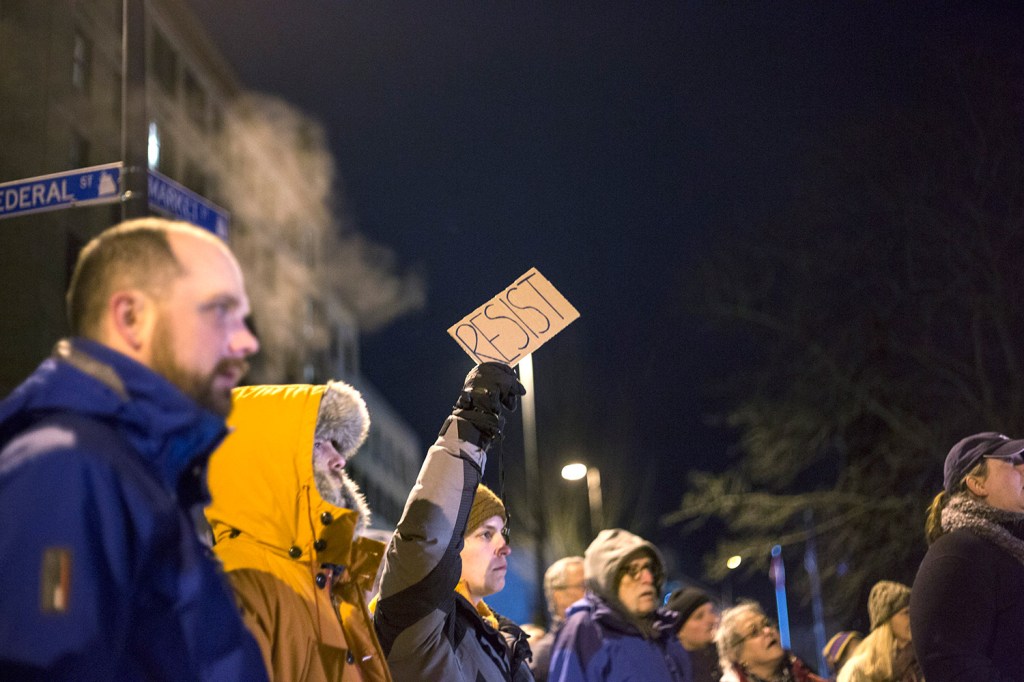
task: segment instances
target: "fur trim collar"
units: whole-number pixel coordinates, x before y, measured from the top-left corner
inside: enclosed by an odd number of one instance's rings
[[[356,534],[361,534],[371,523],[371,511],[363,493],[356,482],[350,478],[347,472],[343,470],[341,474],[343,485],[341,490],[342,500],[326,500],[337,506],[357,511],[360,516],[356,529]]]

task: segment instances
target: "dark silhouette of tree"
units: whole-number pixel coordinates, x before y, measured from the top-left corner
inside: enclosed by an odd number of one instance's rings
[[[726,328],[743,335],[751,349],[749,363],[723,384],[734,405],[722,421],[739,435],[731,466],[722,473],[693,473],[678,511],[662,519],[686,531],[714,517],[725,525],[716,552],[706,559],[709,577],[722,578],[727,555],[743,554],[750,571],[765,569],[772,544],[795,545],[799,555],[808,536],[816,535],[826,605],[831,617],[846,623],[863,612],[868,588],[881,577],[911,583],[925,548],[923,521],[926,505],[941,486],[942,462],[949,447],[963,435],[988,429],[1024,436],[1022,264],[1024,260],[1024,158],[1020,60],[975,53],[968,57],[927,56],[909,78],[901,100],[876,110],[874,120],[845,127],[819,147],[789,209],[772,221],[722,238],[715,256],[702,269],[690,302]],[[790,574],[806,597],[806,575],[791,568]]]

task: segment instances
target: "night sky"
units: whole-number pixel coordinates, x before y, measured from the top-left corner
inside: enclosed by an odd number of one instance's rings
[[[681,307],[681,285],[721,228],[762,223],[790,202],[810,151],[835,127],[866,118],[901,101],[924,50],[957,51],[976,43],[1020,41],[1021,12],[1010,3],[566,2],[359,3],[330,0],[278,3],[243,0],[189,0],[246,86],[280,96],[324,123],[339,169],[339,206],[357,230],[395,251],[399,268],[420,271],[428,283],[426,306],[361,339],[362,369],[428,443],[444,417],[471,362],[445,330],[534,265],[576,306],[582,317],[535,355],[540,447],[550,485],[559,485],[557,470],[569,458],[583,458],[603,469],[634,461],[637,475],[627,481],[606,476],[606,496],[640,504],[613,522],[654,534],[657,517],[679,503],[687,470],[723,466],[732,436],[706,419],[724,408],[713,391],[727,371],[742,366],[750,343],[719,337]],[[695,550],[676,548],[698,566]],[[508,470],[515,477],[522,463],[513,457]]]

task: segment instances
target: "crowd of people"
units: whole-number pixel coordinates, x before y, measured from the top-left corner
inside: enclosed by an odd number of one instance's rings
[[[424,462],[388,545],[365,536],[371,510],[345,467],[367,437],[371,419],[360,393],[345,383],[238,387],[259,344],[247,325],[249,304],[239,264],[221,239],[185,223],[148,217],[114,226],[86,245],[75,266],[66,299],[71,333],[0,408],[0,680],[317,680],[755,682],[825,682],[783,645],[779,630],[756,601],[719,605],[706,591],[688,585],[665,596],[666,565],[658,546],[624,528],[601,530],[583,554],[556,560],[543,577],[551,627],[523,628],[488,607],[487,599],[503,589],[510,559],[505,501],[483,483],[489,446],[501,435],[502,416],[526,392],[509,366],[486,362],[471,369]],[[841,682],[1004,682],[1024,680],[1024,661],[1014,649],[1024,624],[1024,441],[985,431],[960,440],[945,457],[943,490],[934,500],[925,525],[930,546],[912,586],[882,579],[869,591],[867,634],[840,631],[824,647],[829,679]]]

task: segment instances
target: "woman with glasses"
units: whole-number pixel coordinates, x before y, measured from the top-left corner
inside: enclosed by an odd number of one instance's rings
[[[723,671],[722,682],[826,682],[823,678],[812,673],[802,661],[781,647],[779,630],[756,602],[746,601],[723,612],[715,638]]]
[[[928,682],[1019,682],[1024,679],[1024,659],[1019,650],[1024,628],[1024,440],[1013,440],[999,433],[983,432],[962,439],[949,452],[944,463],[944,490],[935,497],[926,520],[926,535],[930,544],[913,586],[910,602],[910,617],[918,659]]]

